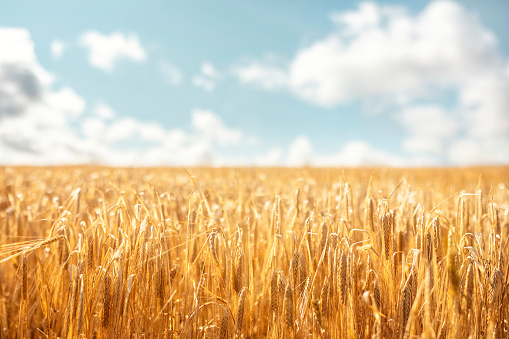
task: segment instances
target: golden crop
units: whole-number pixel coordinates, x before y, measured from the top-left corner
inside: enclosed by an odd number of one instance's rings
[[[225,169],[125,169],[86,167],[0,168],[0,337],[97,338],[441,338],[506,338],[509,334],[508,265],[509,243],[509,168],[431,169]]]

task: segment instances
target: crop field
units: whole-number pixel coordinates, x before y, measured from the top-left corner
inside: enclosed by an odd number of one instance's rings
[[[260,168],[226,169],[218,168],[169,168],[125,169],[93,167],[0,168],[0,338],[417,338],[507,338],[509,334],[509,215],[509,167],[449,169],[367,169]]]

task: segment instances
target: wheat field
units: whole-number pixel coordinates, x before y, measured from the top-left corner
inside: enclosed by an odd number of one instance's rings
[[[508,257],[509,169],[504,167],[453,169],[367,169],[258,168],[254,169],[172,168],[123,169],[95,167],[46,167],[36,168],[0,168],[0,338],[426,338],[507,338],[509,334]]]

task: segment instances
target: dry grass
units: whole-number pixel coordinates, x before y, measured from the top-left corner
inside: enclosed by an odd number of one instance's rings
[[[63,167],[59,168],[0,168],[0,337],[99,338],[181,337],[188,338],[504,338],[509,336],[508,254],[509,243],[509,168],[387,170],[383,169],[191,169],[192,176],[183,169],[128,169]]]

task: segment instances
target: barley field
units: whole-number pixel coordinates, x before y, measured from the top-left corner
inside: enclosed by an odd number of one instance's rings
[[[260,168],[253,169],[173,168],[125,169],[93,167],[0,168],[0,338],[418,338],[507,338],[509,334],[508,255],[509,167],[450,169],[366,169]]]

